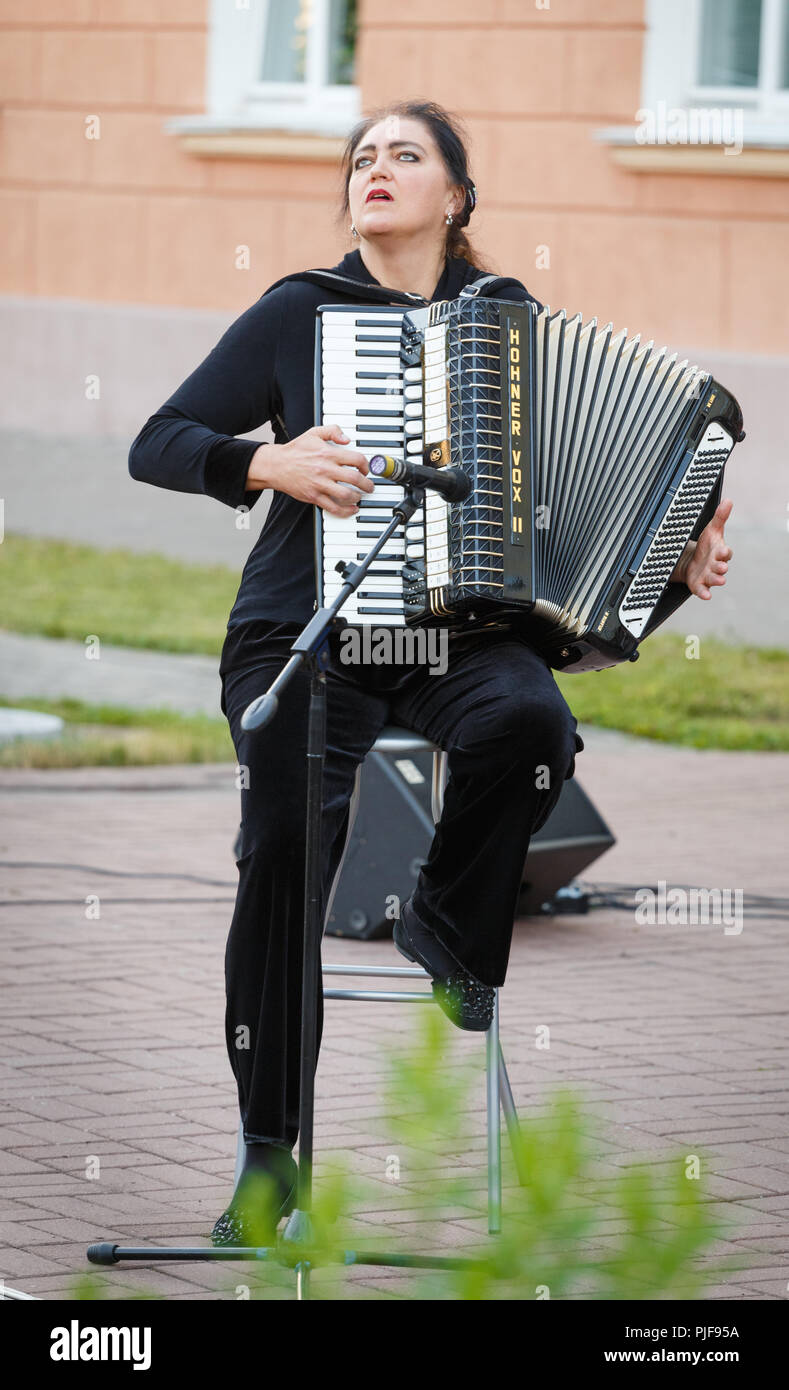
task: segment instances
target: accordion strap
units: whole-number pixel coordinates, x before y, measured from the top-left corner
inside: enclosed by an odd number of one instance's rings
[[[380,302],[390,304],[405,304],[414,307],[426,306],[431,302],[420,295],[359,281],[324,268],[317,268],[286,275],[267,288],[265,295],[285,283],[293,281],[304,281],[332,289],[340,287],[347,293],[363,302]],[[492,274],[483,274],[462,288],[458,297],[476,297],[480,295],[490,297],[499,288],[515,286],[522,290],[522,283],[509,277],[503,277]]]
[[[459,293],[459,297],[477,297],[484,289],[487,296],[489,287],[494,283],[503,282],[505,278],[492,274],[486,274],[478,278],[474,281],[462,288]]]
[[[392,290],[383,286],[362,282],[323,268],[317,268],[284,276],[269,287],[263,294],[267,294],[284,283],[294,281],[304,281],[336,290],[339,285],[345,292],[365,302],[404,303],[413,306],[426,306],[429,302],[422,296],[408,292]]]

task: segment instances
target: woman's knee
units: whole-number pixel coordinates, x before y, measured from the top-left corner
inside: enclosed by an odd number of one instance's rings
[[[240,859],[252,853],[263,858],[282,864],[296,854],[303,853],[306,837],[304,817],[292,818],[285,815],[276,814],[276,808],[272,814],[242,814]]]
[[[303,856],[306,843],[306,815],[307,811],[306,782],[298,777],[285,779],[251,782],[248,789],[242,792],[242,854],[254,850],[263,856],[270,856],[282,859]],[[322,800],[321,835],[324,851],[332,845],[339,828],[347,818],[352,788],[325,773]]]
[[[557,686],[553,685],[538,691],[523,688],[507,691],[486,721],[486,738],[492,739],[497,757],[531,767],[548,766],[555,775],[570,767],[576,750],[575,733],[576,721]]]
[[[251,765],[237,764],[238,784],[241,790],[241,809],[242,833],[245,853],[255,848],[273,854],[288,853],[290,846],[297,846],[305,840],[305,798],[297,768],[290,777],[285,769],[279,773],[256,757]]]

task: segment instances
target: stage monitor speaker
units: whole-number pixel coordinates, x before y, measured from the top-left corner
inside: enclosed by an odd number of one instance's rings
[[[410,896],[429,851],[434,831],[431,810],[432,752],[424,751],[403,756],[371,751],[361,767],[359,805],[325,934],[370,940],[392,937],[393,918],[385,914],[394,894],[402,901]],[[518,916],[534,914],[616,840],[575,777],[564,783],[558,803],[543,827],[531,839],[518,906]]]

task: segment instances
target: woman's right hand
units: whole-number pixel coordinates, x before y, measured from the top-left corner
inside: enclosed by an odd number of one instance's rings
[[[358,512],[358,491],[370,493],[376,486],[368,475],[369,471],[367,457],[356,449],[343,447],[348,438],[337,424],[325,424],[313,427],[285,444],[262,444],[251,460],[247,483],[250,490],[272,488],[284,492],[298,500],[319,506],[334,516],[347,518]]]

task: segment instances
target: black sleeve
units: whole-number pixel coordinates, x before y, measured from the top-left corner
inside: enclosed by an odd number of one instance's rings
[[[277,350],[285,289],[262,296],[229,327],[211,352],[141,429],[131,446],[127,463],[132,478],[176,491],[207,494],[233,508],[243,505],[251,508],[262,493],[245,488],[248,467],[260,442],[234,438],[268,423],[279,407],[276,383]]]

